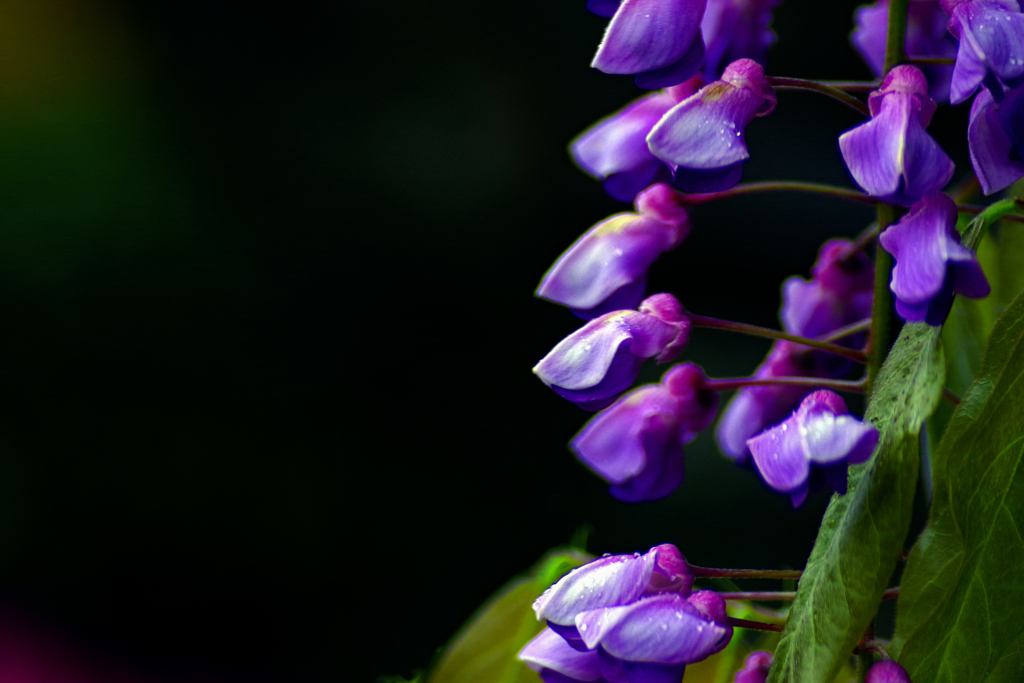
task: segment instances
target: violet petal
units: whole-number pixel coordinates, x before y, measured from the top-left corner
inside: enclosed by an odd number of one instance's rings
[[[597,651],[581,652],[573,648],[560,636],[549,628],[546,628],[519,652],[518,658],[536,671],[540,672],[545,669],[551,670],[572,680],[591,682],[600,680],[602,676]]]

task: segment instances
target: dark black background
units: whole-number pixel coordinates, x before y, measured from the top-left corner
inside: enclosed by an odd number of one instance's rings
[[[714,566],[800,566],[826,501],[820,494],[798,511],[721,458],[707,434],[690,447],[685,485],[666,500],[635,506],[617,503],[564,447],[587,416],[540,385],[528,369],[578,323],[569,313],[531,297],[547,265],[588,225],[623,207],[572,166],[564,147],[585,126],[639,94],[630,81],[587,69],[605,22],[575,2],[255,2],[11,0],[6,10],[6,66],[0,73],[0,385],[0,604],[62,631],[81,647],[160,680],[370,681],[380,674],[412,674],[489,593],[589,522],[591,552],[628,552],[671,540],[695,563]],[[774,326],[782,278],[807,271],[826,237],[854,235],[872,219],[868,209],[831,200],[782,195],[747,198],[695,210],[692,236],[654,268],[652,289],[673,291],[693,311]],[[850,184],[834,140],[858,115],[814,95],[781,93],[777,112],[749,127],[746,180],[784,178]],[[777,12],[771,74],[832,78],[868,77],[846,40],[856,2],[785,1]],[[702,330],[684,355],[717,377],[747,374],[768,345]],[[960,110],[936,115],[936,133],[963,123]],[[962,142],[946,146],[958,162],[965,158]]]

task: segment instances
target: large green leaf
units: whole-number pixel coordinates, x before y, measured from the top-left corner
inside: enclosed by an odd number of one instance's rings
[[[1015,300],[996,323],[977,380],[964,397],[935,452],[933,464],[934,495],[929,524],[914,547],[903,578],[893,650],[916,683],[975,681],[1021,681],[1024,675],[1024,545],[1024,383],[1024,294]]]
[[[516,658],[517,653],[542,630],[543,624],[538,622],[531,606],[541,593],[562,575],[593,558],[576,551],[554,552],[540,562],[527,577],[516,578],[493,595],[460,630],[438,656],[426,679],[427,683],[540,683],[540,677]]]
[[[924,420],[932,413],[941,396],[945,367],[938,329],[920,323],[905,325],[881,371],[866,415],[880,430],[879,446],[869,462],[850,468],[850,488],[845,496],[832,496],[804,574],[769,676],[769,683],[816,683],[833,680],[875,614],[903,546],[909,525],[919,466],[919,433]]]

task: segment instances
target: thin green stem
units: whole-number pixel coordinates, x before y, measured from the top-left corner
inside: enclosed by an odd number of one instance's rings
[[[895,66],[907,61],[905,50],[907,19],[909,0],[890,0],[888,12],[886,50],[883,69],[883,73],[887,74]]]
[[[763,591],[761,592],[719,592],[718,595],[725,600],[773,601],[790,601],[795,599],[796,595],[796,591]]]
[[[784,631],[784,626],[780,624],[772,624],[750,620],[731,617],[726,617],[728,624],[734,627],[765,631],[780,632]]]
[[[772,579],[799,579],[803,572],[799,570],[771,570],[749,569],[725,569],[700,567],[689,564],[689,568],[695,578],[749,578]]]
[[[867,117],[870,113],[866,104],[843,90],[819,81],[781,77],[769,77],[770,84],[777,90],[801,90],[818,92],[834,99],[844,104]]]
[[[971,215],[976,215],[981,213],[988,207],[984,207],[973,205],[958,205],[957,207],[959,212]],[[1024,223],[1024,215],[1014,214],[1011,213],[1001,216],[1001,220],[1006,220]]]
[[[788,341],[840,355],[864,364],[868,359],[863,352],[830,343],[789,334],[784,332],[747,324],[721,320],[689,313],[688,315],[694,327],[702,327],[726,330],[756,336]]]
[[[867,369],[868,373],[867,390],[869,397],[888,350],[891,296],[889,288],[889,282],[892,265],[892,258],[884,249],[875,248],[875,276],[872,307],[872,322],[869,343]],[[895,207],[881,202],[877,207],[878,217],[878,231],[881,232],[887,226],[895,221]]]
[[[832,81],[826,80],[824,81],[817,81],[825,85],[840,90],[850,92],[870,92],[878,89],[880,85],[880,80],[866,81]]]
[[[871,319],[867,318],[862,320],[837,329],[825,336],[819,337],[819,341],[833,342],[854,334],[869,331],[871,326]]]
[[[766,192],[789,191],[830,196],[869,205],[876,205],[878,200],[859,191],[836,186],[800,181],[771,181],[742,184],[727,190],[718,192],[688,195],[684,199],[685,204],[696,205],[727,198]]]
[[[951,65],[955,64],[955,58],[907,58],[906,63],[918,66]]]
[[[811,377],[782,377],[754,378],[746,377],[744,378],[716,379],[707,380],[705,386],[709,389],[716,391],[724,391],[753,386],[799,386],[813,388],[822,388],[851,393],[864,393],[865,385],[863,381],[820,379]]]

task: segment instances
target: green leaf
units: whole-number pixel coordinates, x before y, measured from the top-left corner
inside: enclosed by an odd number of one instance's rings
[[[468,620],[437,657],[425,681],[431,683],[540,683],[539,675],[516,658],[517,653],[542,630],[544,625],[536,619],[532,606],[536,598],[562,575],[594,558],[578,551],[564,551],[551,553],[533,569],[530,576],[514,579],[495,594]]]
[[[947,681],[1020,681],[1024,675],[1024,621],[1020,618],[1024,608],[1024,483],[1024,342],[1024,294],[1014,301],[994,326],[978,379],[963,398],[935,452],[933,464],[934,496],[928,525],[912,551],[902,583],[893,651],[916,683]]]
[[[845,496],[834,495],[826,512],[771,668],[769,683],[818,683],[834,679],[876,612],[904,543],[909,527],[919,465],[919,432],[939,401],[943,387],[945,366],[938,329],[922,324],[906,324],[881,369],[866,415],[880,430],[879,446],[870,461],[850,468],[850,488]]]

